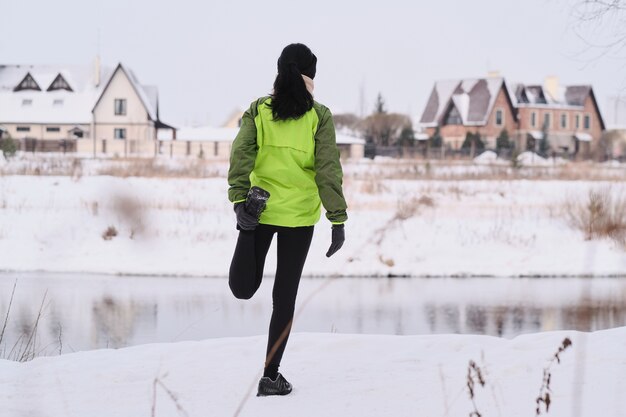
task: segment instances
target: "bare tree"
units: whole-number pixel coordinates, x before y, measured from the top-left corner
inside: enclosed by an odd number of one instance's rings
[[[576,22],[575,28],[575,32],[587,45],[587,51],[595,54],[594,58],[598,58],[609,55],[626,58],[626,0],[575,0],[572,14]]]

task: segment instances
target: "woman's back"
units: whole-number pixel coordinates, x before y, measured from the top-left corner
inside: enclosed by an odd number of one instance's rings
[[[297,119],[274,120],[271,105],[271,98],[260,99],[257,108],[257,114],[254,119],[257,135],[256,139],[258,150],[254,168],[250,176],[251,185],[260,187],[268,191],[271,197],[260,219],[260,223],[292,227],[314,225],[319,219],[321,202],[315,179],[315,136],[319,122],[317,111],[313,108]]]

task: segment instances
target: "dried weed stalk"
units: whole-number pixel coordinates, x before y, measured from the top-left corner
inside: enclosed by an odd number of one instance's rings
[[[470,399],[472,400],[473,410],[469,415],[469,417],[483,417],[478,410],[475,401],[475,393],[476,383],[483,387],[485,386],[485,381],[483,375],[479,366],[471,359],[468,366],[467,381],[467,386],[469,393]]]
[[[551,397],[550,395],[551,391],[550,387],[551,377],[551,367],[555,361],[560,364],[560,357],[559,355],[573,344],[569,338],[565,338],[557,351],[550,360],[548,364],[543,371],[543,378],[538,397],[536,399],[536,416],[542,415],[541,414],[542,403],[545,408],[545,412],[548,413],[551,402]]]
[[[157,376],[153,381],[153,398],[151,412],[151,417],[156,417],[156,398],[157,385],[161,387],[167,394],[174,403],[179,415],[188,416],[188,414],[182,406],[179,401],[178,396],[165,385],[160,377]],[[167,373],[162,376],[163,378],[167,377]]]

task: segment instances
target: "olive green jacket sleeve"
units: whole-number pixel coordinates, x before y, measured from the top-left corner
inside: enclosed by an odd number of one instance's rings
[[[329,109],[316,102],[314,107],[318,115],[319,121],[317,130],[315,136],[315,168],[316,174],[315,178],[321,200],[323,205],[327,212],[326,216],[331,223],[336,224],[344,223],[348,217],[346,212],[347,206],[342,189],[342,185],[343,171],[340,163],[339,152],[336,143],[335,130],[332,115]]]
[[[260,99],[251,104],[250,108],[244,113],[239,131],[232,145],[230,159],[230,165],[228,175],[228,182],[229,186],[228,195],[230,201],[234,203],[244,201],[250,188],[250,174],[254,168],[257,151],[257,134],[255,122],[255,118],[258,113],[257,107]]]

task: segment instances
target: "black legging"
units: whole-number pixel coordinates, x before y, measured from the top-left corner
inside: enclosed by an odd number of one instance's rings
[[[270,366],[277,369],[280,364],[287,342],[293,318],[298,287],[302,271],[309,249],[313,234],[313,226],[293,228],[260,224],[254,231],[240,231],[229,273],[229,285],[236,298],[243,299],[248,299],[252,297],[259,287],[262,280],[265,261],[274,233],[278,233],[277,252],[277,266],[275,280],[272,293],[273,299],[273,310],[270,324],[265,365],[266,369]]]

